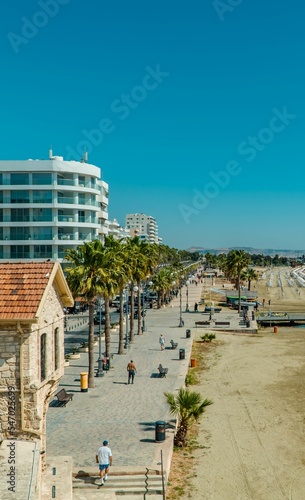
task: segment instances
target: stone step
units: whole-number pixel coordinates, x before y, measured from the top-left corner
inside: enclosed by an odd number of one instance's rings
[[[144,493],[152,499],[151,497],[162,498],[162,476],[156,470],[148,474],[147,479],[144,474],[147,470],[143,469],[140,473],[134,472],[134,473],[123,471],[113,471],[112,468],[104,487],[97,484],[99,477],[96,470],[88,474],[88,470],[84,475],[81,470],[77,475],[73,474],[73,499],[75,495],[78,495],[74,498],[80,499],[82,493],[91,494],[93,499],[94,497],[93,493],[103,491],[103,495],[107,493],[115,493],[116,497],[124,495],[126,499],[128,495],[132,498],[143,498]],[[148,485],[146,490],[145,483]]]

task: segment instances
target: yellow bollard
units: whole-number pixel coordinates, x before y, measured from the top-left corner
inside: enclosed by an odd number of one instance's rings
[[[81,372],[80,375],[80,380],[81,392],[88,392],[88,372]]]

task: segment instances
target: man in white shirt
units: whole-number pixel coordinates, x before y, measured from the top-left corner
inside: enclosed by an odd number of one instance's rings
[[[99,471],[100,479],[98,482],[99,485],[103,486],[105,481],[109,478],[108,477],[109,468],[112,464],[112,454],[111,450],[108,446],[108,441],[104,439],[103,445],[98,449],[96,457],[96,461],[99,465]]]

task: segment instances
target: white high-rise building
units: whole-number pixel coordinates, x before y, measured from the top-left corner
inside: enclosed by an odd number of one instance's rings
[[[154,217],[141,213],[135,214],[126,214],[126,226],[129,230],[132,236],[138,235],[142,239],[146,240],[150,243],[154,243],[159,244],[161,239],[158,236],[158,226]]]
[[[82,162],[70,161],[64,161],[63,157],[54,156],[51,149],[47,160],[0,161],[0,259],[7,261],[42,260],[63,261],[65,250],[74,249],[85,241],[89,242],[98,238],[102,240],[107,232],[105,223],[108,219],[108,184],[101,180],[101,171],[99,167],[89,164],[85,155]]]

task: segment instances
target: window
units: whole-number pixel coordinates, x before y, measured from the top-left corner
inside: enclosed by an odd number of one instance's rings
[[[29,174],[20,172],[21,173],[11,173],[11,185],[29,185]]]
[[[52,184],[52,174],[50,173],[46,173],[38,172],[36,173],[32,173],[32,184],[35,185],[48,185]]]
[[[30,258],[30,246],[28,245],[12,245],[10,248],[10,258],[20,259],[21,258]]]
[[[29,220],[29,209],[11,209],[11,221],[14,222],[28,222]]]
[[[0,209],[0,222],[3,222],[3,209]]]
[[[26,240],[30,239],[31,235],[30,234],[29,228],[25,227],[11,227],[10,230],[10,240]]]
[[[28,203],[30,202],[29,191],[23,191],[19,190],[21,191],[11,191],[11,203]]]
[[[50,245],[35,245],[34,248],[34,258],[52,258],[52,246]]]
[[[33,203],[52,203],[52,191],[42,190],[40,191],[33,191]]]
[[[40,380],[43,381],[46,379],[47,373],[47,365],[46,360],[47,362],[46,349],[46,342],[47,338],[45,333],[41,335],[40,340]]]
[[[48,208],[39,208],[41,209],[36,208],[34,209],[33,210],[33,220],[34,222],[38,222],[42,221],[49,222],[53,220],[52,217],[52,209]]]
[[[59,328],[57,327],[54,332],[54,368],[56,371],[59,367],[60,359],[60,355],[59,336]]]

